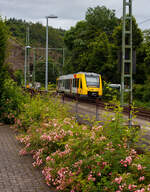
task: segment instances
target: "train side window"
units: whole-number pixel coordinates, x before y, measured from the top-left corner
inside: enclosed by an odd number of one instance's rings
[[[70,89],[70,78],[68,81],[68,89]]]
[[[66,90],[67,88],[67,80],[64,80],[65,86],[64,86]]]
[[[65,80],[65,89],[67,89],[67,80]]]
[[[68,89],[70,89],[70,80],[68,80]]]
[[[65,89],[65,80],[63,80],[63,86]]]
[[[73,79],[73,86],[75,89],[76,85],[76,79]]]
[[[76,87],[79,88],[79,79],[76,79]]]
[[[74,79],[74,86],[76,89],[76,79]]]
[[[68,79],[66,80],[65,81],[65,89],[70,89],[70,80]]]
[[[72,81],[72,87],[74,87],[74,78]]]
[[[70,86],[72,89],[73,83],[73,79],[70,79]]]
[[[69,86],[69,80],[67,80],[67,84],[66,87],[68,90]]]

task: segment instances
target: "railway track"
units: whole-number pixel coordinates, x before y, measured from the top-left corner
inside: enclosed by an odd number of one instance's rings
[[[145,109],[143,108],[139,108],[137,107],[133,109],[133,113],[139,118],[141,118],[141,119],[150,121],[150,110]],[[111,109],[113,106],[113,105],[104,101],[101,101],[99,99],[97,104],[98,106],[99,107],[104,109],[106,106],[107,105],[109,109],[109,110],[113,110]],[[86,102],[96,105],[96,100],[92,99],[80,99],[79,97],[78,101],[81,103],[88,103]],[[29,89],[28,90],[29,93],[30,91],[31,95],[34,95],[38,93],[43,94],[47,93],[44,91]],[[130,111],[129,107],[124,107],[123,111],[126,115],[129,114],[129,109]],[[70,99],[70,101],[74,99],[71,97],[64,97],[64,99],[69,101]],[[53,91],[50,93],[55,96],[58,95]]]
[[[150,111],[142,108],[137,108],[137,110],[136,115],[141,118],[145,118],[143,119],[148,120],[150,121]]]
[[[133,109],[133,114],[135,114],[135,116],[144,120],[150,121],[150,110],[145,109],[140,107],[140,108],[137,107]],[[111,111],[113,110],[112,107],[113,109],[113,105],[103,101],[98,101],[98,107],[103,108],[103,109],[107,106],[105,105],[109,106],[106,108]],[[87,102],[92,104],[95,105],[96,105],[96,101],[92,99],[92,100],[79,99],[77,100],[81,103],[87,103]],[[124,107],[123,112],[124,114],[128,115],[130,110],[129,107]],[[65,100],[71,101],[74,98],[70,97],[65,97]]]

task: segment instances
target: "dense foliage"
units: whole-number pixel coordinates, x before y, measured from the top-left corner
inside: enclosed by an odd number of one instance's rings
[[[101,7],[97,6],[97,7],[88,9],[85,16],[85,20],[78,22],[75,27],[71,27],[71,29],[65,33],[64,41],[68,49],[64,70],[66,74],[81,71],[96,72],[101,74],[104,80],[108,82],[115,83],[120,83],[121,76],[120,73],[122,41],[122,21],[115,16],[115,10],[110,10],[103,6]],[[134,98],[143,102],[147,102],[150,94],[149,88],[150,70],[149,64],[150,60],[149,54],[150,52],[150,29],[143,32],[141,30],[138,26],[134,17],[133,18],[133,50],[136,51],[136,72],[133,76],[134,82]],[[129,23],[126,24],[129,25]]]
[[[27,29],[29,26],[29,37],[30,45],[36,47],[45,47],[46,37],[46,29],[41,23],[37,22],[38,23],[27,22],[20,19],[21,20],[18,20],[14,18],[11,18],[7,20],[6,23],[12,35],[13,36],[25,45],[26,43],[26,39]],[[49,41],[49,47],[63,47],[63,39],[64,33],[65,31],[61,29],[55,29],[51,27],[49,27],[49,31],[48,35]]]
[[[23,47],[29,43],[31,47],[30,51],[28,48],[27,54],[30,55],[30,73],[35,73],[31,75],[35,75],[35,80],[41,83],[45,83],[45,54],[46,54],[44,49],[37,49],[40,48],[45,48],[46,40],[46,28],[42,24],[38,23],[27,22],[22,20],[18,20],[14,18],[11,18],[5,21],[10,31],[11,35],[11,37],[15,38],[16,40],[22,43]],[[49,61],[50,61],[48,65],[49,69],[49,73],[48,78],[49,76],[49,82],[55,82],[58,75],[59,76],[62,72],[63,55],[64,39],[64,35],[65,31],[61,29],[55,29],[49,26],[48,37],[49,48],[53,48],[49,51]],[[27,83],[31,83],[31,77],[30,79],[28,72],[27,74]],[[29,41],[27,44],[28,29],[29,27]],[[35,66],[35,71],[33,72],[33,62],[35,63],[36,67]],[[31,49],[33,48],[38,48],[35,50]],[[17,81],[19,77],[20,76],[17,76]],[[17,75],[22,75],[18,73]],[[32,80],[33,82],[33,77]]]
[[[1,18],[0,19],[0,97],[1,99],[4,87],[4,81],[7,75],[6,65],[5,67],[4,63],[6,54],[7,42],[8,36],[8,32],[5,24]],[[1,100],[0,102],[0,107],[1,105]]]
[[[76,26],[71,28],[70,30],[66,32],[64,40],[70,52],[66,62],[66,73],[70,72],[85,71],[91,71],[96,72],[102,74],[103,79],[115,83],[120,82],[120,75],[117,70],[118,66],[118,54],[121,54],[122,38],[122,25],[121,21],[115,16],[115,12],[106,8],[107,7],[100,7],[98,6],[94,8],[89,8],[87,12],[85,17],[85,21],[81,21],[76,24]],[[133,46],[136,50],[140,45],[142,41],[142,34],[136,23],[136,21],[133,17],[133,38]]]
[[[48,64],[48,81],[52,83],[56,83],[56,79],[60,73],[60,66],[55,63],[55,61],[54,61],[50,58],[49,57]],[[40,62],[36,63],[35,72],[35,81],[38,82],[39,82],[44,85],[45,83],[45,62],[43,61],[44,62]]]
[[[25,92],[23,92],[22,88],[17,86],[17,83],[13,81],[9,76],[4,82],[4,87],[2,95],[0,101],[1,101],[0,120],[1,120],[6,123],[14,123],[14,119],[19,115],[22,110],[24,110],[24,104],[27,103],[29,98]]]
[[[112,123],[110,115],[105,115],[104,125],[93,124],[92,126],[82,125],[78,125],[74,117],[70,117],[63,105],[55,99],[50,97],[43,97],[37,96],[24,106],[26,108],[15,121],[14,129],[20,132],[19,137],[17,137],[20,142],[25,144],[25,147],[20,151],[20,155],[32,154],[34,159],[33,166],[42,168],[42,172],[48,185],[56,187],[59,191],[70,192],[97,192],[101,191],[124,192],[130,191],[139,192],[143,192],[150,191],[150,184],[149,179],[150,175],[149,154],[142,155],[138,155],[134,148],[134,142],[137,141],[135,131],[134,129],[130,129],[126,126],[125,126],[120,113],[121,109],[116,106],[115,109],[115,119]],[[130,148],[128,147],[130,142]]]
[[[1,18],[0,20],[0,119],[1,121],[5,121],[7,123],[13,123],[15,118],[20,112],[22,108],[22,103],[24,103],[25,99],[25,98],[22,92],[21,88],[17,87],[17,83],[16,83],[12,80],[8,71],[10,71],[7,69],[9,69],[5,62],[6,56],[7,45],[7,41],[9,36],[9,32],[6,26],[6,24]]]

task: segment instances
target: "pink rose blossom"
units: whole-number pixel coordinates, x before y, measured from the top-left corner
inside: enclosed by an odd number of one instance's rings
[[[130,184],[129,184],[128,188],[131,192],[133,190],[138,186]]]
[[[145,177],[143,176],[142,175],[139,179],[139,181],[144,181]]]
[[[88,181],[95,181],[97,179],[93,177],[92,174],[89,174],[88,177]]]
[[[149,183],[147,190],[150,191],[150,185]]]
[[[114,182],[118,184],[120,184],[122,181],[122,177],[120,176],[119,178],[115,178]]]
[[[138,170],[142,170],[143,168],[141,164],[138,164],[137,167]]]

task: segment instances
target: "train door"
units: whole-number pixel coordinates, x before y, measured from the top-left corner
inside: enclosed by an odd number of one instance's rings
[[[77,92],[76,83],[76,79],[74,79],[76,78],[72,79],[72,93],[74,96]]]
[[[78,92],[81,96],[82,92],[82,80],[83,79],[79,78],[78,85]]]
[[[76,85],[77,95],[81,94],[80,93],[79,84],[79,78],[76,78]]]

